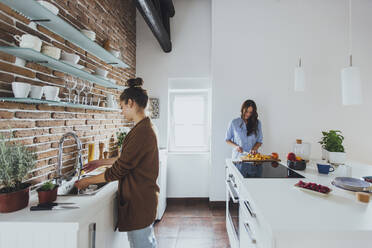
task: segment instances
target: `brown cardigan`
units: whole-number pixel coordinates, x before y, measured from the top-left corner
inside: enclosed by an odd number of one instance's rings
[[[110,181],[119,180],[118,189],[118,215],[117,226],[120,231],[128,231],[141,229],[150,225],[155,221],[157,209],[159,188],[156,183],[159,169],[159,163],[157,141],[150,119],[147,117],[135,125],[125,138],[122,147],[122,151],[120,156],[113,166],[105,171],[105,177],[106,181]]]

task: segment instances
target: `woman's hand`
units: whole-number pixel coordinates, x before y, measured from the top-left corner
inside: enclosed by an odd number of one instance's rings
[[[82,179],[81,179],[75,182],[74,185],[76,187],[79,189],[84,189],[88,187],[91,183],[90,184],[89,178],[84,178]]]
[[[93,171],[95,169],[101,167],[99,166],[108,165],[112,165],[115,161],[118,158],[112,158],[108,159],[94,160],[84,165],[84,171],[87,172]]]
[[[243,148],[239,146],[236,148],[239,153],[243,153]]]
[[[257,154],[257,149],[252,149],[250,152],[250,154],[254,155]]]

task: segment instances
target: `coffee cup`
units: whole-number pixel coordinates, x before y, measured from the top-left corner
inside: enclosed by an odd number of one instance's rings
[[[61,60],[67,61],[72,63],[77,64],[79,62],[80,58],[80,56],[73,53],[68,53],[64,51],[63,51],[61,55]]]
[[[43,87],[34,85],[31,86],[30,96],[31,98],[40,99],[41,99],[41,98],[43,94]]]
[[[317,163],[318,172],[322,174],[329,174],[329,172],[333,172],[334,171],[334,167],[333,167],[329,164],[323,164]]]
[[[46,45],[45,44],[42,48],[41,52],[46,55],[51,57],[57,60],[59,60],[61,56],[61,49],[56,47]]]
[[[12,82],[12,90],[15,98],[27,98],[28,95],[30,91],[31,85],[27,83],[19,82]]]
[[[44,86],[43,89],[44,95],[46,100],[54,101],[58,101],[59,100],[58,96],[59,92],[59,87],[51,86]]]
[[[39,52],[41,51],[42,42],[41,39],[36,36],[34,36],[29,34],[25,34],[21,36],[17,35],[14,36],[15,40],[17,40],[19,43],[19,47],[26,48],[30,48],[35,50]]]

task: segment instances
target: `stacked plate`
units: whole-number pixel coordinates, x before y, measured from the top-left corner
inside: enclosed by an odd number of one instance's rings
[[[332,183],[335,186],[346,190],[358,192],[372,192],[371,186],[372,184],[363,180],[357,178],[345,177],[336,177]]]

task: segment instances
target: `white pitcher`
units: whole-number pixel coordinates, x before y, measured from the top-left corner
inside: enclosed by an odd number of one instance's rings
[[[110,108],[114,108],[115,105],[114,100],[115,102],[114,98],[114,95],[109,93],[107,93],[106,96],[107,107]]]

